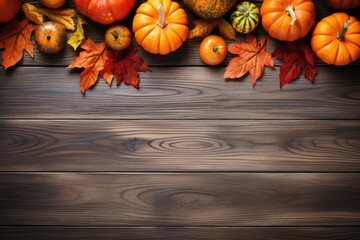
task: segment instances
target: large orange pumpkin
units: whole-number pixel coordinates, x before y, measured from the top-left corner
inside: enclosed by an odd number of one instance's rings
[[[188,20],[186,12],[182,9],[178,3],[170,0],[150,0],[145,3],[141,4],[137,10],[133,20],[133,31],[135,34],[135,38],[139,45],[140,45],[147,51],[154,54],[160,54],[164,55],[176,50],[180,47],[187,38],[188,34]]]
[[[1,9],[0,21],[1,23],[10,21],[11,20],[15,17],[17,13],[20,9],[21,5],[21,0],[0,0],[0,11]]]
[[[237,2],[237,0],[182,0],[183,3],[200,17],[206,19],[213,19],[218,18],[222,16],[230,10]]]
[[[130,10],[134,7],[136,0],[73,0],[76,7],[83,15],[87,16],[94,21],[103,24],[110,24],[123,19],[129,14]]]
[[[334,8],[332,9],[346,10],[355,8],[360,7],[360,0],[325,0],[325,1],[329,7]]]
[[[323,62],[340,66],[342,65],[346,65],[358,59],[360,55],[360,22],[356,20],[356,18],[344,13],[336,13],[324,18],[318,23],[314,29],[311,41],[311,46],[316,54]]]
[[[315,23],[315,19],[316,13],[315,6],[312,0],[264,0],[260,10],[261,15],[262,19],[262,24],[265,30],[274,38],[284,41],[294,41],[308,34],[310,30]]]

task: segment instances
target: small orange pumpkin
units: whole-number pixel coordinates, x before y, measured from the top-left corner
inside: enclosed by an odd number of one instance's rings
[[[130,11],[134,6],[137,0],[73,0],[74,3],[79,12],[88,17],[94,21],[103,24],[111,24],[115,22],[123,19],[128,16]]]
[[[0,19],[0,23],[7,22],[13,19],[16,15],[20,9],[21,5],[21,0],[0,0],[0,6],[1,12]]]
[[[132,40],[132,36],[130,30],[125,26],[120,24],[116,24],[107,29],[106,33],[105,34],[105,41],[107,45],[107,46],[116,51],[120,51],[125,49],[130,46]]]
[[[217,65],[223,62],[226,57],[227,53],[227,45],[225,41],[222,37],[215,35],[210,35],[203,39],[203,40],[200,45],[199,50],[199,54],[201,59],[205,64],[210,65]]]
[[[315,22],[316,11],[315,6],[312,0],[264,0],[261,7],[260,11],[262,19],[262,24],[265,30],[274,38],[284,41],[294,41],[308,34],[310,30],[313,26]]]
[[[133,26],[132,26],[136,41],[147,51],[154,54],[160,54],[165,55],[178,49],[188,37],[188,20],[186,12],[182,9],[178,3],[170,0],[150,0],[141,4],[137,10],[133,20]]]
[[[355,8],[360,7],[360,0],[325,0],[325,1],[329,7],[334,8],[332,9],[346,10]]]
[[[358,59],[360,55],[360,22],[356,20],[356,18],[344,13],[336,13],[324,18],[318,23],[314,29],[311,44],[312,48],[316,54],[323,62],[340,66],[342,65],[346,65]]]
[[[67,35],[66,30],[64,26],[58,23],[50,21],[48,21],[37,27],[34,34],[34,38],[37,46],[39,50],[45,53],[52,54],[54,54],[60,52],[65,47],[67,39]]]

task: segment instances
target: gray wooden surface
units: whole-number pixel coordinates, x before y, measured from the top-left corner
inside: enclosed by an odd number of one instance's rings
[[[17,67],[8,71],[0,70],[0,239],[68,240],[97,239],[206,239],[210,240],[229,239],[360,239],[360,60],[345,67],[328,66],[318,61],[319,72],[313,85],[303,77],[280,90],[278,77],[280,62],[276,60],[274,69],[265,69],[264,75],[253,90],[248,76],[236,81],[225,81],[222,77],[231,56],[219,67],[206,67],[197,55],[200,39],[185,42],[180,50],[167,56],[154,56],[139,49],[139,53],[152,67],[153,72],[141,74],[140,91],[127,86],[110,87],[102,80],[84,95],[79,91],[79,71],[66,69],[76,54],[68,47],[60,55],[48,56],[35,51],[35,59],[26,56]],[[89,20],[86,33],[97,41],[101,41],[106,28]],[[317,0],[317,20],[334,12]],[[273,52],[278,42],[269,38],[268,52]],[[259,27],[254,34],[259,38],[267,34]],[[130,26],[132,13],[123,23]],[[188,11],[191,20],[196,18]],[[66,6],[73,7],[72,0]],[[259,7],[262,1],[255,1]]]

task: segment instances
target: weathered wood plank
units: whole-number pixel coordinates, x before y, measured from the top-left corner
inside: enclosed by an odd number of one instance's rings
[[[355,121],[235,121],[139,121],[44,121],[0,120],[0,171],[7,171],[321,171],[346,171],[351,172],[360,171],[360,123]]]
[[[140,47],[138,54],[146,60],[146,62],[152,66],[205,66],[200,59],[198,54],[198,50],[201,40],[202,39],[193,39],[187,41],[179,50],[166,56],[162,56],[150,54],[145,51]],[[33,59],[26,54],[24,56],[24,60],[20,63],[27,66],[38,65],[65,66],[69,65],[77,53],[73,51],[71,47],[67,46],[65,50],[59,54],[53,55],[48,55],[40,53],[35,47],[35,58]],[[104,40],[104,34],[108,26],[104,25],[98,24],[85,17],[89,24],[85,26],[85,30],[86,36],[91,37],[94,41],[100,42]],[[324,17],[336,11],[327,7],[323,1],[317,0],[319,1],[315,1],[317,9],[317,21]],[[126,19],[119,22],[127,26],[131,29],[132,21],[136,8],[136,6]],[[252,33],[259,39],[267,35],[267,34],[260,24],[256,30]],[[268,52],[273,52],[276,47],[279,43],[276,39],[269,38],[268,43]],[[196,15],[184,6],[188,14],[190,28],[193,28],[193,20],[199,18],[195,16]],[[222,65],[223,66],[227,65],[232,56],[229,53],[227,58]],[[66,7],[75,8],[72,1],[68,1]],[[42,7],[38,1],[26,1],[34,4],[39,7]],[[349,13],[358,17],[358,19],[360,15],[353,11],[349,11]],[[260,8],[262,1],[254,1]],[[244,35],[238,34],[238,39],[244,39]],[[359,65],[360,61],[350,64],[353,65]],[[325,65],[325,64],[318,60],[318,65]],[[281,61],[275,60],[277,65],[281,64]],[[229,14],[224,17],[229,21]],[[231,40],[227,40],[228,43],[235,42]],[[144,1],[138,1],[137,6],[142,2]],[[182,5],[181,1],[177,1]],[[77,19],[78,14],[75,18]]]
[[[360,226],[360,173],[322,173],[256,173],[170,174],[123,174],[45,173],[1,173],[0,178],[0,225],[85,225],[138,226],[298,226]]]
[[[56,68],[27,67],[15,69],[11,74],[0,71],[1,86],[0,91],[0,118],[14,118],[77,119],[81,118],[104,119],[272,119],[360,119],[360,82],[356,76],[360,76],[360,69],[356,67],[332,68],[328,67],[321,69],[313,86],[303,77],[293,84],[285,86],[283,90],[279,90],[278,71],[266,69],[263,78],[259,80],[255,88],[252,88],[249,75],[238,81],[226,81],[222,78],[225,68],[184,67],[162,68],[152,68],[153,72],[143,73],[139,91],[131,87],[111,88],[101,79],[94,89],[87,92],[88,97],[81,94],[79,87],[79,73],[68,69]]]
[[[0,227],[0,238],[8,240],[17,240],[21,239],[34,240],[54,240],[58,239],[65,240],[135,240],[167,240],[171,239],[176,240],[184,239],[201,240],[237,240],[241,239],[264,240],[274,239],[283,240],[349,240],[358,240],[360,237],[360,228],[354,227],[182,227],[121,227],[82,227],[84,228],[75,227]]]

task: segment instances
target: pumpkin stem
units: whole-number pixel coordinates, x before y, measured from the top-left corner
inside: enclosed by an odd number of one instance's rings
[[[296,22],[297,18],[295,12],[295,8],[292,6],[288,6],[285,11],[287,14],[287,15],[292,17],[292,22],[290,24],[291,26]]]
[[[118,39],[119,36],[117,32],[116,31],[112,31],[111,33],[114,38],[114,39]]]
[[[167,23],[165,14],[163,6],[160,3],[158,7],[157,7],[159,14],[159,18],[157,22],[157,25],[161,27],[162,28],[163,28],[169,23]]]
[[[343,41],[345,37],[345,35],[349,28],[350,24],[350,19],[346,21],[340,31],[336,34],[336,38],[341,41]]]
[[[218,53],[221,49],[223,47],[219,46],[217,46],[213,48],[213,52]]]

